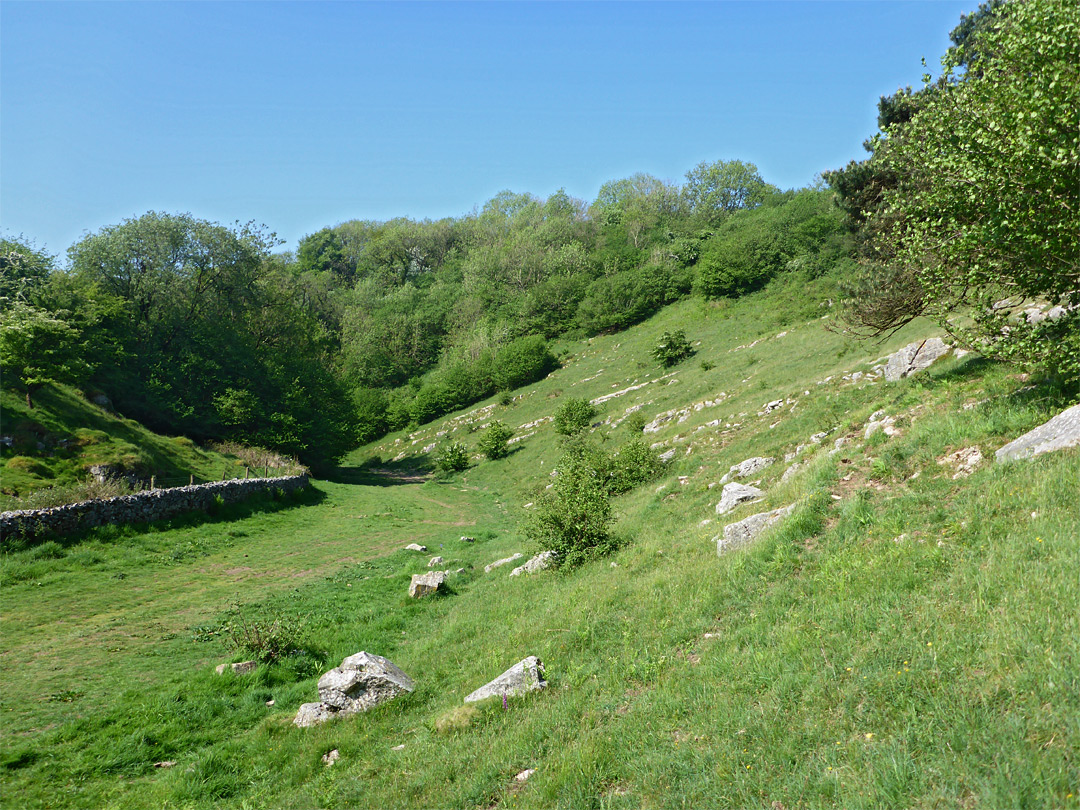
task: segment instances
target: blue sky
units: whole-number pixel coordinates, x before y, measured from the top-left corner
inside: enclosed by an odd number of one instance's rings
[[[546,3],[28,2],[0,2],[0,228],[60,255],[83,234],[150,210],[181,212],[224,223],[254,220],[277,232],[291,249],[304,234],[350,219],[462,216],[504,188],[545,196],[559,188],[590,201],[602,182],[642,171],[676,182],[699,161],[736,158],[756,163],[765,179],[784,188],[806,186],[820,171],[863,157],[861,142],[874,132],[878,96],[921,81],[923,56],[934,73],[954,25],[978,2],[635,2]]]

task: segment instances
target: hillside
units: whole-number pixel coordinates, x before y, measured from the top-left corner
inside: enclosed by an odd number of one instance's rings
[[[261,456],[234,446],[244,457],[200,447],[186,437],[167,437],[152,432],[135,421],[119,417],[105,406],[94,404],[75,389],[64,385],[49,385],[36,394],[34,408],[28,408],[23,397],[6,389],[0,392],[0,410],[4,414],[0,447],[0,510],[38,508],[86,498],[118,494],[146,483],[153,477],[158,487],[176,486],[244,476],[246,466],[283,461],[264,452]],[[112,483],[94,482],[90,468],[104,468]]]
[[[1080,455],[1075,448],[1011,464],[995,464],[993,451],[1071,404],[1066,394],[1005,364],[949,356],[917,375],[890,384],[868,374],[888,353],[935,330],[919,320],[879,345],[830,333],[827,279],[815,285],[778,283],[733,302],[682,301],[623,333],[559,344],[563,367],[538,383],[356,451],[304,501],[157,529],[111,529],[10,554],[4,559],[4,801],[31,807],[932,807],[1076,807],[1080,781],[1080,628],[1077,620]],[[510,578],[508,566],[485,572],[485,565],[516,552],[533,553],[520,528],[563,452],[548,416],[569,396],[600,400],[592,439],[607,450],[646,429],[657,453],[675,451],[657,479],[613,500],[620,549],[579,568]],[[291,725],[299,704],[316,700],[319,675],[361,649],[388,657],[414,679],[416,691],[367,713],[305,730]],[[480,429],[494,417],[517,431],[510,455],[451,475],[428,476],[442,443],[460,439],[474,453]],[[549,687],[528,697],[463,709],[462,697],[530,654],[543,660]],[[762,500],[718,517],[719,482],[730,467],[753,456],[776,460],[749,479],[765,492]],[[748,548],[718,556],[716,538],[726,523],[790,503],[795,512]],[[255,629],[282,638],[285,652],[250,674],[217,676],[213,665],[251,657],[225,640],[251,638]],[[434,554],[459,573],[443,596],[413,601],[406,589]],[[664,370],[650,355],[661,332],[683,328],[697,354]],[[974,446],[984,459],[964,476],[949,456]],[[874,415],[893,417],[889,430],[866,431]]]

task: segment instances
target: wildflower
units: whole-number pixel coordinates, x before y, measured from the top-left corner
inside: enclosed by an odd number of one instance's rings
[[[874,736],[875,735],[871,732],[867,732],[864,736],[866,740],[871,740]]]

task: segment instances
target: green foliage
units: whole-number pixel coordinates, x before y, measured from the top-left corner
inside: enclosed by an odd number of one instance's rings
[[[557,362],[544,339],[538,335],[530,335],[512,341],[498,350],[495,355],[492,373],[492,381],[498,390],[509,391],[540,380],[557,367]]]
[[[639,438],[633,438],[625,443],[612,457],[609,466],[607,489],[610,494],[617,495],[627,492],[656,478],[664,467],[658,456],[645,441]]]
[[[596,409],[588,399],[569,397],[564,400],[554,413],[553,425],[556,432],[564,436],[574,436],[582,433],[589,428],[597,413]]]
[[[500,421],[493,421],[481,435],[478,441],[478,450],[491,460],[495,460],[506,457],[509,453],[508,441],[514,434],[513,430]]]
[[[703,162],[687,172],[683,195],[691,211],[697,216],[708,222],[718,222],[728,215],[738,210],[753,208],[761,204],[769,193],[776,189],[763,181],[755,164],[737,160],[720,160],[712,163]]]
[[[63,313],[51,313],[16,299],[3,302],[3,311],[0,315],[0,370],[7,383],[13,382],[25,392],[27,406],[33,408],[32,394],[46,384],[52,382],[73,382],[83,378],[89,373],[90,367],[81,357],[80,333],[63,317]]]
[[[665,330],[655,345],[652,351],[652,356],[666,368],[673,366],[693,355],[694,352],[682,329],[671,331]]]
[[[542,549],[556,552],[555,565],[562,567],[573,568],[591,559],[611,552],[619,545],[610,532],[613,518],[604,476],[587,452],[571,451],[564,455],[556,468],[557,472],[552,489],[542,494],[524,526],[525,534]]]
[[[55,269],[55,259],[51,255],[39,250],[31,243],[23,239],[2,238],[0,242],[0,300],[22,300],[31,303],[36,302],[47,282],[50,275]]]
[[[962,341],[987,354],[1049,365],[1069,379],[1080,378],[1080,246],[1077,212],[1080,208],[1080,139],[1077,135],[1075,112],[1080,102],[1080,21],[1074,5],[1066,0],[1035,0],[1002,5],[994,14],[996,24],[976,32],[944,60],[945,88],[929,97],[911,121],[888,129],[882,157],[900,176],[896,188],[885,192],[883,210],[875,216],[889,225],[880,229],[881,250],[918,281],[928,311],[947,324],[954,313],[970,310],[974,326],[955,330]],[[1067,311],[1059,320],[1036,325],[1007,322],[1008,310],[994,304],[1005,297],[1017,305],[1037,300],[1063,305]],[[980,54],[976,70],[957,72],[972,47]]]
[[[261,611],[256,607],[241,605],[237,603],[230,608],[222,624],[222,634],[232,648],[246,655],[250,655],[262,662],[269,663],[301,650],[304,645],[304,622],[302,618],[274,611]]]
[[[469,465],[469,454],[465,444],[458,442],[449,442],[442,447],[435,460],[437,467],[444,472],[455,472],[465,470]]]

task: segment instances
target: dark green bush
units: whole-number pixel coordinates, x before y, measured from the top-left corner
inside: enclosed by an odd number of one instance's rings
[[[557,367],[557,360],[549,349],[544,338],[538,335],[530,335],[515,340],[500,349],[495,356],[492,376],[495,387],[499,390],[508,391],[540,380]]]
[[[654,348],[652,354],[664,367],[670,367],[693,355],[693,350],[682,329],[673,331],[664,331]]]
[[[591,462],[587,454],[570,452],[566,454],[556,467],[558,474],[551,489],[543,493],[524,527],[526,535],[544,550],[557,552],[556,565],[573,567],[614,550],[618,544],[609,531],[613,518],[603,475]]]

